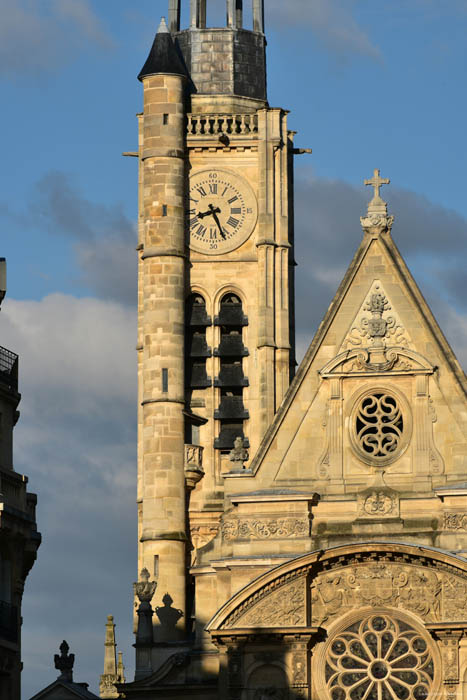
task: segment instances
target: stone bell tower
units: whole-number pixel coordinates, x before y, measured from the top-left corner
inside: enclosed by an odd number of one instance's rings
[[[292,160],[295,152],[285,109],[270,108],[267,101],[264,20],[264,0],[252,0],[252,27],[243,25],[243,0],[227,0],[227,24],[219,28],[208,27],[206,0],[190,0],[190,27],[181,29],[181,0],[169,0],[168,25],[163,18],[147,60],[139,76],[143,86],[144,109],[139,118],[139,326],[138,335],[139,419],[138,460],[139,569],[145,568],[158,585],[154,601],[154,668],[165,644],[168,648],[194,636],[196,591],[189,570],[198,549],[216,535],[223,508],[224,475],[246,470],[285,394],[295,367],[293,297],[294,277]]]

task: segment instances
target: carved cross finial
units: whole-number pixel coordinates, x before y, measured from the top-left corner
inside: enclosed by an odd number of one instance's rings
[[[380,169],[375,169],[374,172],[373,178],[364,180],[364,184],[367,185],[373,186],[374,190],[374,195],[373,199],[380,199],[380,189],[382,185],[390,184],[390,179],[386,178],[380,178]]]

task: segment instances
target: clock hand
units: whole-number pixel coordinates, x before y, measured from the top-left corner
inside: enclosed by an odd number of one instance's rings
[[[218,208],[214,208],[213,205],[209,205],[209,210],[205,212],[200,212],[197,214],[198,218],[202,219],[209,215],[216,215],[214,214],[219,213],[222,211]]]
[[[216,209],[212,208],[211,210],[214,220],[218,227],[220,233],[223,238],[225,239],[226,237],[223,231],[219,220],[217,216],[217,212],[221,213],[220,212],[220,209]],[[210,207],[212,206],[211,204]]]

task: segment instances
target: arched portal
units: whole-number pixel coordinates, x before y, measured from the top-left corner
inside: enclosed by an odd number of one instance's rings
[[[239,699],[256,698],[257,688],[252,687],[253,669],[257,677],[268,678],[264,670],[272,665],[283,673],[286,683],[277,698],[312,698],[316,700],[424,700],[428,698],[455,698],[462,692],[462,671],[467,665],[467,646],[461,642],[467,632],[467,560],[440,550],[399,543],[359,543],[308,554],[280,566],[257,579],[238,593],[216,614],[207,627],[222,656],[225,669],[225,697],[230,697],[234,689]],[[261,691],[266,698],[273,688],[263,684]]]

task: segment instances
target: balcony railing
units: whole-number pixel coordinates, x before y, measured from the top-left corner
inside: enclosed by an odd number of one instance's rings
[[[244,137],[258,136],[258,119],[257,114],[188,114],[187,131],[189,137],[196,136],[222,136],[233,137],[237,136]]]
[[[0,381],[5,382],[11,389],[17,390],[18,386],[18,355],[5,348],[0,346]]]
[[[0,638],[14,643],[18,642],[18,612],[16,607],[3,601],[0,601]]]

